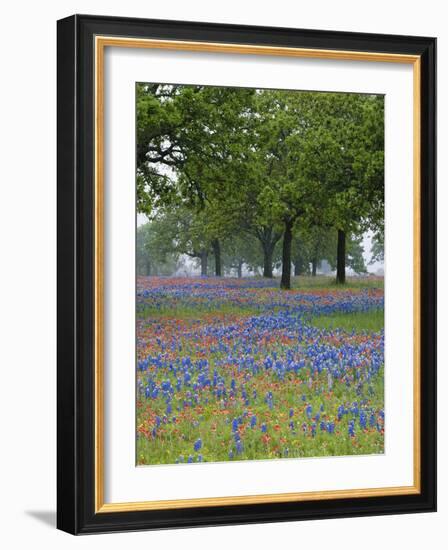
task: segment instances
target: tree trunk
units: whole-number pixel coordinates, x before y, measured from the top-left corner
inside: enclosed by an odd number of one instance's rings
[[[145,258],[143,262],[144,263],[140,265],[139,269],[139,273],[142,275],[147,276],[151,276],[151,263],[149,259],[147,258]]]
[[[301,275],[302,269],[301,262],[300,260],[296,260],[295,262],[294,260],[294,276],[298,276]]]
[[[312,261],[312,276],[315,277],[317,272],[317,261],[318,260],[314,259]]]
[[[293,223],[289,220],[285,222],[285,228],[283,238],[282,263],[282,271],[280,287],[282,289],[289,290],[291,287],[291,261],[292,229]]]
[[[220,277],[222,276],[221,252],[221,251],[219,239],[214,239],[212,243],[212,245],[215,261],[215,276]]]
[[[240,261],[239,260],[237,268],[238,278],[242,278],[242,269],[243,263],[244,262]]]
[[[201,276],[207,276],[208,260],[208,252],[204,251],[202,251],[200,256],[201,264]]]
[[[264,261],[263,270],[263,277],[268,278],[273,278],[272,260],[273,254],[273,248],[270,243],[265,245],[263,245]]]
[[[273,278],[273,270],[272,266],[275,247],[277,243],[281,237],[281,232],[275,231],[273,227],[268,227],[264,226],[256,230],[255,235],[259,241],[262,247],[263,253],[263,277],[269,278]]]
[[[337,267],[336,282],[339,284],[345,284],[346,280],[346,272],[345,274],[346,266],[346,238],[345,231],[338,229],[337,255]]]

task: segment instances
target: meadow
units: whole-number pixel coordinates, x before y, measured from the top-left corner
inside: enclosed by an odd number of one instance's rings
[[[384,453],[384,303],[383,280],[379,278],[351,279],[343,286],[333,284],[328,277],[294,277],[291,291],[278,290],[278,281],[259,278],[201,278],[137,277],[137,376],[136,461],[138,465],[210,462],[219,461],[376,454]]]

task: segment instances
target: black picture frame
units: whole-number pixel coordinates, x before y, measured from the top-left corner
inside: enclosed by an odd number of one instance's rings
[[[57,21],[58,152],[57,157],[58,197],[57,201],[58,261],[57,415],[58,419],[57,494],[57,528],[73,534],[217,525],[395,514],[436,511],[436,144],[436,42],[434,38],[248,26],[79,15]],[[95,209],[94,198],[95,133],[94,122],[94,39],[96,35],[285,47],[417,55],[421,60],[421,287],[420,292],[421,380],[421,482],[419,494],[219,506],[95,513],[95,477],[94,304],[95,251],[94,240]]]

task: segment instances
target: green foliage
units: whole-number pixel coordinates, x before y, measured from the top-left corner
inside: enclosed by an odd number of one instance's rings
[[[324,258],[335,264],[337,229],[347,233],[347,262],[358,274],[366,271],[362,257],[361,236],[367,229],[383,234],[384,202],[384,102],[382,96],[354,94],[152,84],[138,84],[136,92],[137,110],[137,208],[158,224],[173,255],[186,254],[208,264],[213,256],[228,270],[241,270],[243,265],[255,273],[262,269],[265,276],[271,277],[273,265],[282,265],[284,288],[290,287],[289,265],[293,262],[299,272],[306,272]]]
[[[170,275],[176,271],[180,264],[179,254],[175,250],[172,244],[169,228],[164,224],[164,220],[156,220],[140,226],[137,230],[136,246],[137,270],[137,274],[142,275]]]
[[[259,267],[263,265],[263,254],[255,237],[249,233],[238,233],[224,241],[224,250],[223,261],[228,275],[243,276],[243,267],[255,274]]]
[[[372,255],[370,262],[372,264],[378,261],[379,262],[384,261],[384,232],[379,231],[375,234],[372,239],[372,247],[371,251]]]
[[[364,249],[362,243],[362,235],[352,235],[348,241],[347,246],[347,265],[357,274],[363,274],[367,273],[367,270],[363,256]]]

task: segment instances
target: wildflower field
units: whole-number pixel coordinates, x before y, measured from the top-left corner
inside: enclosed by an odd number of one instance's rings
[[[274,281],[260,279],[139,277],[137,287],[137,465],[151,464],[328,456],[383,453],[384,447],[384,372],[383,291],[380,283],[345,288],[310,286],[286,292],[279,291]]]

